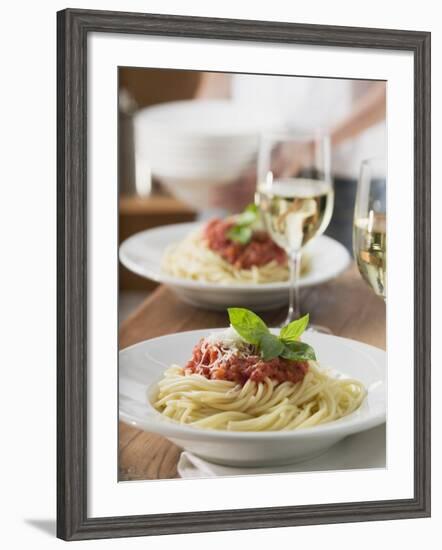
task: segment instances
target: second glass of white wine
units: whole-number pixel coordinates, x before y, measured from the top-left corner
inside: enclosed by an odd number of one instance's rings
[[[284,325],[301,316],[299,300],[299,283],[301,256],[304,246],[315,237],[323,233],[330,221],[334,202],[334,192],[330,174],[330,144],[327,136],[313,136],[278,135],[262,137],[258,162],[258,179],[256,202],[260,209],[266,229],[275,243],[286,251],[290,270],[289,285],[289,309]],[[325,327],[313,326],[313,330],[331,332]]]
[[[362,162],[358,185],[355,207],[353,237],[353,247],[355,259],[360,273],[364,279],[377,295],[386,300],[387,278],[387,243],[386,210],[386,171],[385,160],[381,158],[375,158]]]

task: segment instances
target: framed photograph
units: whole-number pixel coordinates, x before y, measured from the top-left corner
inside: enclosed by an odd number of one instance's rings
[[[198,532],[421,517],[430,516],[430,33],[425,32],[67,9],[58,13],[58,421],[58,536],[66,540]]]

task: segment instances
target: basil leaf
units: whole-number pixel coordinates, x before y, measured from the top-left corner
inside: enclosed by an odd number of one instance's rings
[[[253,233],[252,225],[256,223],[259,214],[257,206],[252,203],[247,206],[243,212],[234,217],[234,224],[227,233],[228,238],[242,244],[247,244],[251,240]]]
[[[251,212],[257,215],[259,211],[258,208],[258,206],[253,202],[251,203],[249,203],[244,210],[244,212]]]
[[[291,360],[296,361],[316,361],[315,353],[312,347],[308,344],[304,342],[296,341],[290,342],[283,342],[284,348],[280,354],[281,357]]]
[[[300,338],[297,335],[302,333],[308,323],[308,315],[290,324],[282,329],[281,333],[286,335],[286,338],[278,337],[271,333],[263,320],[253,312],[244,308],[234,308],[228,308],[228,313],[231,325],[245,341],[258,347],[260,351],[262,358],[266,361],[270,360],[279,356],[292,361],[316,361],[315,353],[312,347],[308,344],[292,338]]]
[[[257,215],[255,213],[246,210],[242,213],[236,216],[235,219],[235,226],[239,226],[250,225],[254,223],[256,219]]]
[[[247,342],[255,345],[259,345],[264,334],[269,334],[269,330],[263,320],[257,315],[248,309],[242,308],[228,308],[228,313],[230,322],[233,327],[243,339]]]
[[[227,234],[228,238],[234,241],[238,242],[242,244],[247,244],[251,240],[253,231],[252,231],[251,227],[247,226],[239,226],[235,225],[229,229]]]
[[[278,357],[282,352],[284,348],[284,344],[274,335],[270,333],[265,333],[261,338],[260,343],[261,357],[266,361]]]
[[[302,317],[298,319],[293,321],[287,325],[282,328],[278,337],[284,342],[296,341],[306,329],[308,325],[309,321],[309,314],[307,314]]]
[[[254,203],[250,203],[244,210],[242,213],[238,214],[235,218],[235,225],[250,225],[256,222],[259,214],[258,207]]]

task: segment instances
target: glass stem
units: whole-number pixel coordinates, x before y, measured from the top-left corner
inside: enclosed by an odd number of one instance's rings
[[[288,315],[285,324],[287,324],[300,317],[299,294],[299,281],[301,261],[301,251],[293,251],[288,253],[289,261],[289,306]]]

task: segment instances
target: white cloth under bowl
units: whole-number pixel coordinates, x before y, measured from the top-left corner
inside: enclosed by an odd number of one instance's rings
[[[324,454],[310,460],[284,466],[260,468],[237,468],[215,464],[204,460],[189,452],[185,451],[181,453],[177,468],[180,477],[186,479],[221,477],[230,476],[287,473],[300,472],[345,470],[354,469],[385,468],[386,464],[386,426],[384,424],[374,428],[346,438],[337,444]]]

